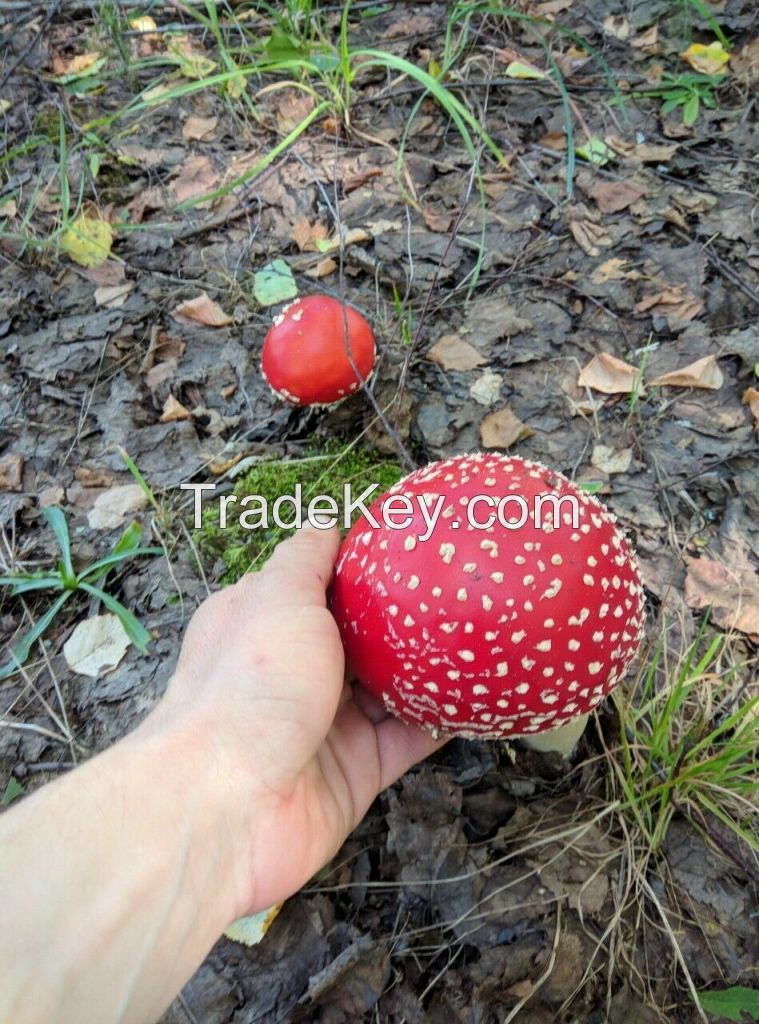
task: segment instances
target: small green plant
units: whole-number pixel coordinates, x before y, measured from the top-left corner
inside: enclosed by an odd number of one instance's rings
[[[350,484],[355,498],[372,483],[378,485],[367,504],[379,496],[401,478],[403,471],[398,464],[353,444],[346,446],[332,440],[320,449],[310,449],[304,457],[262,460],[251,467],[237,482],[233,493],[239,500],[248,495],[260,496],[271,507],[277,498],[296,495],[298,484],[303,507],[317,494],[333,497],[342,510],[344,485]],[[233,582],[249,571],[260,567],[276,545],[292,531],[282,529],[273,523],[253,529],[244,529],[237,518],[244,509],[230,504],[226,526],[221,527],[218,508],[205,509],[197,548],[208,561],[221,558],[225,566],[224,582]]]
[[[660,641],[635,691],[627,700],[617,697],[622,726],[619,757],[612,760],[623,795],[623,811],[631,816],[653,853],[660,849],[673,815],[684,812],[699,828],[709,819],[716,818],[754,851],[759,851],[756,827],[756,810],[752,798],[756,792],[756,765],[759,754],[759,698],[739,682],[746,665],[726,665],[727,639],[720,634],[705,642],[706,618],[693,641],[674,666],[668,665],[664,641]]]
[[[139,542],[142,527],[135,521],[126,528],[109,555],[94,562],[78,573],[74,570],[68,525],[63,511],[56,507],[43,508],[43,513],[55,536],[60,552],[60,560],[54,569],[27,573],[21,572],[0,576],[0,586],[8,587],[12,596],[19,596],[38,591],[50,591],[59,594],[31,630],[27,632],[12,652],[11,661],[0,667],[0,680],[6,679],[18,670],[27,659],[34,643],[43,635],[66,602],[77,592],[83,592],[99,600],[107,609],[118,617],[131,641],[144,653],[151,636],[127,608],[103,589],[107,575],[113,568],[134,557],[162,554],[162,549],[154,547],[140,547]]]
[[[722,990],[714,990],[699,992],[698,997],[701,1008],[708,1013],[718,1017],[722,1017],[734,1022],[755,1021],[759,1019],[759,990],[742,986],[736,986]]]
[[[676,75],[664,71],[661,84],[653,88],[633,91],[632,95],[659,98],[663,101],[661,110],[664,115],[682,107],[682,123],[688,127],[696,122],[702,105],[710,109],[716,109],[717,105],[715,90],[725,78],[725,74],[709,75],[693,72],[683,72]]]

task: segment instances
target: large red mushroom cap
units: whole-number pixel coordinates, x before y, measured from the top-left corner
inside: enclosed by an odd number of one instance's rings
[[[285,401],[297,406],[328,405],[340,401],[359,389],[372,373],[375,359],[375,340],[371,327],[362,315],[352,308],[329,296],[315,295],[296,299],[285,307],[275,318],[264,340],[262,355],[262,373],[274,392]],[[353,364],[348,355],[348,341]]]
[[[369,511],[381,525],[375,530],[366,516],[359,519],[345,539],[337,563],[331,602],[351,667],[361,682],[395,715],[439,733],[485,738],[528,735],[560,727],[597,706],[624,675],[639,646],[643,625],[643,591],[632,548],[606,508],[563,476],[536,462],[490,453],[455,457],[414,471],[374,503]],[[411,524],[389,529],[382,511],[392,497],[405,495],[411,500]],[[480,530],[494,509],[472,498],[491,495],[496,504],[504,497],[503,518]],[[438,501],[442,510],[436,525],[430,532],[420,507],[423,501],[432,515]],[[512,529],[523,516],[515,496],[521,496],[530,510],[522,525]],[[553,495],[560,505],[544,499],[536,520],[534,498]],[[570,495],[576,499],[577,519],[573,519]]]

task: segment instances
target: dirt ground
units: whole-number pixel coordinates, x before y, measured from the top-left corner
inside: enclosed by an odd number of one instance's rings
[[[59,557],[41,508],[64,509],[78,568],[107,553],[132,517],[165,555],[129,561],[109,578],[109,588],[152,634],[147,654],[132,645],[114,669],[89,675],[72,670],[63,648],[79,621],[99,611],[96,601],[73,598],[33,648],[23,670],[0,682],[0,797],[29,791],[125,735],[155,703],[170,676],[186,622],[224,567],[200,559],[180,482],[214,482],[226,490],[250,456],[288,456],[329,439],[355,439],[396,459],[395,433],[416,463],[486,447],[540,460],[593,488],[617,516],[639,552],[649,605],[645,660],[660,650],[654,686],[667,688],[691,645],[721,640],[695,691],[710,723],[756,697],[759,630],[759,379],[756,98],[759,62],[752,0],[607,2],[567,0],[499,5],[355,2],[346,22],[351,49],[374,48],[425,69],[471,114],[469,146],[443,104],[401,68],[358,60],[347,109],[336,110],[319,77],[296,69],[250,73],[237,88],[203,81],[226,67],[213,32],[194,16],[215,9],[232,54],[245,38],[276,40],[298,62],[335,53],[342,5],[315,6],[319,32],[296,37],[304,22],[283,28],[263,4],[19,3],[0,2],[0,109],[4,121],[0,217],[0,572],[33,571]],[[757,848],[689,795],[673,800],[671,819],[655,850],[614,803],[621,719],[610,703],[599,711],[571,763],[490,743],[455,741],[382,795],[332,864],[287,904],[257,948],[221,939],[162,1023],[239,1024],[310,1021],[396,1024],[716,1021],[693,1001],[693,992],[758,986]],[[296,411],[274,398],[259,373],[262,339],[279,305],[263,302],[258,271],[284,259],[301,295],[317,291],[345,297],[373,321],[382,358],[372,388],[392,431],[363,394],[330,411]],[[729,40],[729,59],[689,125],[682,104],[664,112],[662,95],[639,95],[695,70],[680,54],[715,41],[714,22]],[[0,598],[1,661],[50,604],[41,595]],[[88,260],[66,243],[65,226],[82,212],[113,229],[102,260]],[[139,468],[157,503],[151,507],[123,460],[122,448]],[[184,61],[163,62],[170,36],[180,39]],[[149,12],[158,29],[137,31],[127,18]],[[755,788],[741,827],[756,836]],[[447,28],[458,51],[443,68]],[[633,673],[622,686],[631,700],[642,677]]]

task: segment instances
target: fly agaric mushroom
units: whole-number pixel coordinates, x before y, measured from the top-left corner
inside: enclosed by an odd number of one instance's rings
[[[337,562],[331,601],[348,659],[358,679],[396,716],[437,733],[485,739],[544,736],[529,745],[570,754],[590,712],[621,679],[638,649],[643,627],[643,592],[633,551],[605,506],[564,477],[539,463],[491,453],[454,457],[414,471],[370,506],[379,528],[360,518],[345,539]],[[437,506],[439,519],[429,527]]]
[[[264,340],[262,355],[262,373],[277,396],[292,404],[300,406],[328,405],[338,402],[358,390],[369,378],[374,367],[376,346],[372,329],[363,316],[351,307],[329,296],[316,295],[292,301],[276,316]]]

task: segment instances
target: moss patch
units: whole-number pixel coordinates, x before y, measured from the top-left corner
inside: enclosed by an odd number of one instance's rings
[[[206,562],[215,563],[219,558],[224,562],[223,582],[234,582],[247,572],[261,567],[279,542],[294,531],[280,528],[271,519],[271,507],[276,499],[283,495],[296,495],[296,484],[301,488],[301,504],[304,514],[310,500],[318,495],[330,496],[337,501],[342,522],[344,486],[350,484],[354,499],[370,484],[379,485],[371,500],[375,499],[396,483],[405,474],[399,465],[364,448],[349,447],[333,442],[298,458],[264,460],[250,468],[237,482],[233,492],[239,500],[248,495],[255,495],[265,499],[269,508],[269,523],[252,529],[241,526],[238,518],[245,509],[236,504],[229,504],[226,528],[221,529],[219,509],[216,503],[204,510],[202,527],[195,537],[201,555]],[[288,505],[284,512],[285,518],[291,518],[292,506]]]

